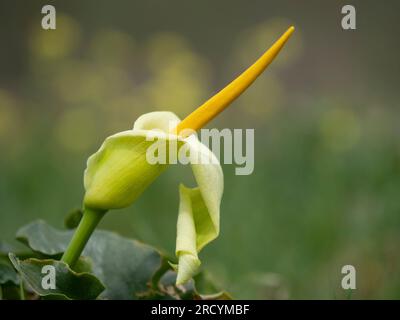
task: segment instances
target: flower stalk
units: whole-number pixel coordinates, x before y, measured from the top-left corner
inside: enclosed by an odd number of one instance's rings
[[[91,235],[106,212],[102,210],[96,210],[85,208],[84,213],[80,222],[67,249],[62,256],[61,260],[67,264],[71,267],[73,267],[79,258]]]

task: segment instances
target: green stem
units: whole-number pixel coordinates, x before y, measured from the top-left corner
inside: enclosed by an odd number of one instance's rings
[[[67,249],[61,259],[61,261],[65,262],[72,268],[80,256],[85,246],[91,235],[102,218],[106,212],[106,211],[85,208],[83,216]]]
[[[23,280],[24,279],[20,278],[20,289],[19,287],[20,291],[19,289],[20,300],[26,300],[24,286]]]

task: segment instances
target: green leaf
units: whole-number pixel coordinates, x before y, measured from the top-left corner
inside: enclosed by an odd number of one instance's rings
[[[34,251],[48,256],[54,256],[61,255],[65,251],[66,247],[70,240],[72,236],[72,231],[60,231],[46,224],[46,222],[39,220],[20,228],[17,232],[16,238],[20,241],[25,244],[29,247]]]
[[[19,285],[19,279],[17,274],[13,268],[8,264],[6,262],[0,261],[0,285],[9,284]]]
[[[99,298],[108,299],[137,299],[150,289],[153,277],[161,266],[162,260],[161,255],[157,250],[152,247],[133,240],[122,237],[114,233],[106,231],[95,231],[88,243],[83,253],[84,257],[90,259],[90,263],[94,274],[102,281],[106,288]],[[29,246],[33,250],[48,256],[62,255],[72,237],[73,231],[60,231],[50,226],[41,220],[30,224],[20,229],[17,234],[18,239]]]
[[[22,277],[36,293],[42,296],[54,299],[74,299],[85,300],[96,299],[105,288],[103,284],[93,275],[85,272],[83,273],[78,273],[70,269],[65,263],[51,259],[41,260],[33,258],[21,261],[14,254],[10,253],[9,257],[12,263]],[[45,274],[42,274],[42,268],[49,265],[54,267],[56,272],[55,283],[55,289],[44,289],[42,285],[42,280]]]
[[[0,242],[0,254],[3,255],[8,255],[8,253],[12,251],[14,248],[9,244],[5,242],[1,241]]]

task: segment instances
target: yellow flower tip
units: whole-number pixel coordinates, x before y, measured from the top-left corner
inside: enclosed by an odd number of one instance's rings
[[[263,71],[264,71],[277,55],[291,35],[295,29],[292,25],[259,59],[238,77],[215,95],[208,100],[178,124],[178,126],[174,129],[174,133],[180,134],[187,129],[196,131],[203,127],[213,119],[250,86]]]

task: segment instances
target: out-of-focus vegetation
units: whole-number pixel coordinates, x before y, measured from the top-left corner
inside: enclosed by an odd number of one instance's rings
[[[297,27],[296,33],[278,58],[247,92],[211,126],[222,128],[256,128],[256,162],[252,176],[235,176],[233,166],[224,166],[226,188],[222,205],[220,237],[202,254],[204,265],[221,284],[239,298],[345,298],[348,294],[340,288],[341,266],[352,263],[357,269],[357,290],[351,294],[356,298],[400,298],[400,257],[398,246],[400,239],[400,168],[398,91],[396,86],[399,67],[396,38],[398,4],[393,1],[382,5],[368,1],[354,2],[358,10],[357,31],[340,30],[340,4],[320,4],[314,0],[298,4],[294,1],[245,3],[232,1],[188,3],[158,1],[140,4],[123,1],[117,6],[105,1],[87,1],[83,4],[54,1],[57,11],[57,31],[45,31],[40,28],[41,1],[6,1],[1,4],[0,105],[0,239],[12,239],[17,227],[39,217],[61,227],[65,214],[80,205],[83,194],[82,176],[86,160],[108,135],[130,128],[140,114],[156,110],[171,110],[182,118],[252,62],[292,23]],[[100,226],[156,245],[172,255],[174,248],[179,181],[191,182],[191,173],[180,166],[171,168],[152,185],[133,207],[108,215]]]

